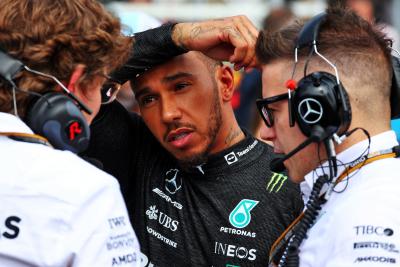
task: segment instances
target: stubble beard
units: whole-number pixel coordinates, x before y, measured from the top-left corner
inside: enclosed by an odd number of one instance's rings
[[[213,101],[211,109],[209,114],[208,121],[210,122],[208,126],[207,137],[207,143],[204,149],[198,153],[191,155],[179,160],[179,164],[183,169],[187,169],[202,165],[202,164],[206,163],[210,152],[215,143],[217,135],[221,127],[222,123],[222,115],[221,106],[219,102],[219,97],[218,88],[217,84],[215,80],[213,80],[213,97],[212,101]]]

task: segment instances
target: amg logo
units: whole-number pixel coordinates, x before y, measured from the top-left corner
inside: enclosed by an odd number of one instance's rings
[[[256,249],[248,249],[244,247],[239,247],[234,245],[219,243],[220,242],[215,242],[215,246],[214,253],[218,255],[222,255],[228,257],[243,259],[248,259],[246,260],[254,261],[256,258]]]
[[[394,258],[385,257],[373,256],[370,256],[366,257],[358,257],[355,261],[354,263],[374,262],[387,263],[394,264],[396,263],[396,259]]]
[[[170,203],[175,207],[181,210],[183,206],[179,202],[175,201],[172,200],[170,196],[167,195],[158,188],[154,188],[152,191],[158,195],[162,198],[169,203]]]

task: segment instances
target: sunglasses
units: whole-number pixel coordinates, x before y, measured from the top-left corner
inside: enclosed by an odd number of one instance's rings
[[[288,100],[290,96],[290,93],[283,93],[285,94],[281,94],[267,98],[261,99],[256,100],[256,102],[257,108],[259,112],[267,127],[271,128],[274,124],[274,120],[273,111],[269,106],[273,103],[284,100]],[[289,114],[290,112],[290,104],[289,106]]]
[[[105,75],[106,81],[103,85],[101,89],[102,104],[108,104],[112,102],[116,99],[118,93],[121,88],[122,85],[114,80],[110,77],[107,75]]]

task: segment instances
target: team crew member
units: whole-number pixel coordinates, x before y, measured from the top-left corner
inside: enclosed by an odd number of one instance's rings
[[[232,70],[198,52],[190,52],[170,59],[166,62],[153,67],[138,76],[135,67],[119,75],[131,79],[142,117],[134,114],[128,115],[118,103],[104,106],[98,117],[92,125],[93,139],[87,155],[101,160],[108,171],[112,172],[114,163],[124,168],[125,173],[115,173],[116,177],[129,176],[130,180],[121,184],[131,217],[141,245],[145,266],[158,266],[264,266],[267,259],[267,251],[277,237],[302,209],[298,188],[290,182],[285,175],[271,172],[268,167],[272,153],[272,148],[238,127],[230,102],[234,86]],[[116,159],[111,149],[126,148],[124,157],[125,167]],[[148,55],[142,58],[142,54],[134,53],[128,64],[137,66],[136,62],[144,61]]]
[[[114,59],[126,57],[132,42],[121,35],[119,22],[108,13],[94,0],[61,0],[21,1],[3,0],[0,4],[0,77],[0,160],[1,164],[0,187],[1,210],[0,217],[0,266],[14,267],[31,266],[139,266],[139,244],[130,223],[117,180],[64,149],[77,152],[85,147],[89,137],[87,122],[91,121],[100,106],[100,88],[105,80],[104,75],[122,63]],[[78,106],[86,111],[84,116]]]
[[[395,134],[390,129],[391,106],[390,102],[392,75],[391,50],[383,35],[365,21],[348,11],[332,9],[327,14],[316,17],[302,29],[298,24],[272,35],[265,32],[260,35],[256,48],[258,58],[263,64],[263,100],[258,102],[268,128],[263,128],[262,137],[274,143],[275,151],[287,154],[299,150],[292,156],[288,155],[283,162],[293,180],[302,184],[303,191],[312,203],[307,205],[306,214],[292,230],[295,235],[286,235],[291,240],[279,266],[387,266],[397,266],[400,261],[400,218],[397,213],[400,208],[399,183],[400,162],[398,158],[398,145]],[[293,77],[290,70],[294,68],[294,53],[296,46],[298,62]],[[302,149],[296,149],[310,140],[311,144]],[[291,128],[289,121],[295,122]]]

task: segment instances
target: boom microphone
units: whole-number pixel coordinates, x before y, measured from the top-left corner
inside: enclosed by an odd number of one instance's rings
[[[286,155],[279,154],[281,155],[276,155],[275,158],[272,159],[270,163],[270,169],[274,172],[280,173],[284,171],[286,168],[283,163],[287,158]]]
[[[286,169],[283,163],[285,161],[310,144],[314,142],[320,142],[325,139],[329,136],[326,132],[321,126],[315,125],[311,131],[311,136],[298,146],[287,154],[285,155],[280,155],[270,161],[270,169],[274,172],[278,172],[278,173],[282,172]]]

